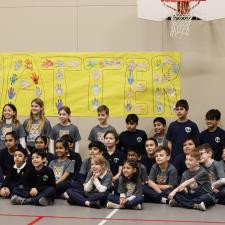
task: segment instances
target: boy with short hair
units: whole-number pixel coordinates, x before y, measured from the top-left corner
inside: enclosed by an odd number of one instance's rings
[[[99,141],[103,143],[104,143],[104,135],[106,132],[107,131],[112,130],[116,132],[115,128],[107,123],[107,121],[109,117],[109,109],[106,105],[102,105],[97,108],[97,113],[99,124],[92,128],[89,135],[88,140],[92,142],[95,141]]]
[[[141,156],[139,151],[135,149],[128,149],[127,158],[127,160],[133,161],[138,163],[139,176],[141,180],[142,183],[144,184],[148,182],[148,177],[146,169],[146,167],[140,162]]]
[[[170,157],[170,150],[168,147],[158,146],[155,151],[155,156],[156,162],[151,169],[149,177],[148,185],[144,185],[143,190],[146,202],[164,203],[164,204],[168,203],[168,195],[173,189],[177,184],[177,171],[175,167],[171,164],[169,163]]]
[[[154,130],[155,134],[154,133],[153,138],[155,138],[157,140],[158,146],[163,146],[167,147],[168,145],[168,140],[166,138],[166,120],[162,117],[156,117],[153,121]]]
[[[171,152],[171,161],[172,163],[175,157],[175,156],[179,154],[179,153],[183,153],[183,142],[186,138],[190,136],[195,138],[197,141],[199,137],[199,130],[196,124],[187,118],[188,110],[189,110],[189,106],[187,101],[183,99],[181,99],[177,101],[175,111],[178,118],[178,119],[170,124],[168,130],[166,137],[168,141],[168,147],[170,148]]]
[[[205,120],[206,120],[207,129],[200,133],[200,144],[202,144],[206,143],[210,144],[214,151],[214,159],[219,161],[221,158],[223,147],[225,144],[225,131],[219,127],[220,117],[221,119],[221,114],[219,110],[215,109],[210,109],[206,114]]]
[[[99,141],[92,141],[94,142],[90,142],[88,147],[89,149],[89,157],[83,160],[80,171],[79,175],[82,183],[85,181],[87,175],[91,168],[91,159],[98,155],[103,155],[101,154],[105,151],[105,147],[103,143]],[[109,162],[108,161],[106,162],[107,168],[110,168]]]
[[[147,139],[147,135],[145,131],[137,129],[138,121],[139,119],[137,115],[135,114],[128,114],[126,118],[126,122],[127,130],[120,133],[119,138],[119,143],[118,148],[126,155],[129,148],[135,149],[139,151],[141,155],[145,153],[145,143]]]
[[[213,157],[213,151],[212,147],[208,144],[199,145],[197,149],[200,153],[201,164],[205,167],[208,172],[210,176],[210,180],[213,190],[214,194],[215,192],[215,197],[219,204],[225,204],[225,183],[224,181],[225,177],[225,173],[222,166],[220,162],[214,160]]]
[[[55,177],[53,171],[49,167],[45,166],[46,156],[46,152],[38,150],[32,153],[32,165],[34,166],[27,170],[26,174],[24,176],[20,186],[13,189],[13,193],[11,199],[11,203],[17,205],[23,205],[28,204],[46,206],[52,204],[54,200],[56,192],[55,191]]]
[[[146,154],[145,152],[145,154],[141,156],[141,160],[140,161],[146,168],[147,174],[149,174],[152,167],[155,163],[155,150],[158,145],[157,141],[155,140],[157,139],[152,138],[148,138],[145,143]]]
[[[5,178],[1,187],[0,194],[0,196],[4,197],[8,197],[11,195],[13,188],[20,186],[21,180],[24,174],[29,168],[27,161],[28,153],[26,149],[19,145],[16,149],[13,155],[14,160],[14,164],[8,174]]]
[[[215,199],[213,195],[212,187],[211,186],[209,174],[204,167],[199,166],[200,160],[200,151],[194,150],[189,153],[186,157],[186,161],[187,170],[182,174],[181,184],[170,193],[168,197],[170,198],[169,205],[172,207],[179,206],[191,209],[202,210],[200,211],[205,211],[207,206],[214,205],[215,203]]]

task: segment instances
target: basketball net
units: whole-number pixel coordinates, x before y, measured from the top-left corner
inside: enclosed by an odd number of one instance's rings
[[[170,35],[171,37],[180,39],[185,36],[188,36],[189,34],[190,25],[192,20],[192,16],[191,13],[184,14],[180,14],[180,13],[174,11],[171,15],[171,28]]]
[[[196,2],[195,5],[191,6],[190,0],[185,1],[181,1],[177,0],[178,1],[166,0],[162,0],[163,3],[166,7],[171,9],[171,31],[170,33],[171,37],[180,39],[185,36],[188,36],[192,19],[192,12],[191,14],[192,9],[196,7],[200,2],[200,0],[196,0],[197,4]],[[174,1],[177,6],[175,9],[174,5],[173,7]]]

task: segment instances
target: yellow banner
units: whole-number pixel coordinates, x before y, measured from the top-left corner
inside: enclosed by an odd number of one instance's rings
[[[30,103],[32,99],[38,97],[45,101],[45,111],[47,116],[56,116],[59,107],[63,105],[69,106],[72,112],[72,116],[96,116],[96,108],[103,103],[109,107],[111,116],[123,116],[130,113],[135,113],[144,117],[151,117],[160,116],[169,117],[174,116],[174,107],[175,103],[180,97],[180,54],[177,52],[126,52],[122,53],[0,53],[0,104],[1,108],[8,102],[15,104],[18,110],[18,114],[22,116],[28,116],[30,112]]]

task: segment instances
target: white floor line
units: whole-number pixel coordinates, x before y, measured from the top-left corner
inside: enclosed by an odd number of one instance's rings
[[[106,219],[108,219],[112,217],[119,209],[114,209],[113,211],[108,214],[105,218]],[[103,220],[97,225],[102,225],[106,223],[108,220]]]

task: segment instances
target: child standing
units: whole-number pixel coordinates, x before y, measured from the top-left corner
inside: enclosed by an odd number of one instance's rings
[[[103,205],[105,205],[107,199],[108,191],[110,188],[112,180],[112,175],[110,171],[106,168],[106,161],[103,156],[99,155],[91,159],[91,169],[88,173],[85,183],[83,185],[83,189],[77,189],[69,188],[66,192],[65,197],[67,194],[67,200],[69,204],[75,205],[79,205],[94,208],[99,208]]]
[[[118,193],[120,194],[110,194],[108,195],[108,199],[107,208],[118,208],[123,209],[121,208],[130,209],[142,209],[143,198],[142,193],[142,183],[139,175],[139,171],[137,162],[131,161],[129,160],[124,163],[122,171],[122,175],[119,180]]]
[[[148,138],[145,143],[146,154],[145,152],[145,154],[141,156],[141,160],[140,161],[146,168],[147,174],[149,174],[152,167],[155,163],[155,149],[158,145],[157,141],[155,140],[157,139],[152,138]]]
[[[200,133],[200,144],[204,144],[206,143],[210,144],[212,148],[214,151],[214,159],[219,161],[221,158],[223,147],[225,144],[225,131],[219,127],[220,117],[221,119],[221,114],[219,110],[215,109],[210,109],[206,114],[206,118],[205,118],[208,129],[207,129]]]
[[[11,167],[11,169],[8,174],[5,178],[1,187],[0,194],[0,196],[4,197],[8,197],[11,195],[13,188],[20,186],[21,180],[24,174],[28,169],[29,167],[26,161],[27,161],[28,154],[26,149],[25,149],[21,146],[17,146],[13,156],[14,160],[14,166]]]
[[[25,138],[26,135],[23,127],[17,118],[17,110],[15,106],[14,105],[9,103],[10,104],[6,104],[3,108],[2,115],[0,122],[0,149],[1,151],[4,147],[5,149],[5,143],[4,141],[6,133],[10,132],[15,131],[16,135],[19,139],[20,144],[25,148],[26,147]]]
[[[183,173],[180,185],[172,191],[169,195],[169,205],[173,207],[176,206],[180,206],[191,209],[195,209],[205,211],[207,206],[214,205],[215,201],[212,190],[210,181],[209,174],[204,168],[199,166],[200,160],[200,152],[195,150],[190,153],[191,154],[186,155],[186,165],[188,169]]]
[[[201,163],[206,169],[210,176],[210,181],[212,185],[213,191],[215,193],[215,197],[219,204],[221,204],[225,205],[225,185],[224,181],[225,177],[225,173],[222,166],[220,162],[214,160],[213,157],[213,151],[212,147],[208,144],[202,144],[204,145],[200,145],[197,149],[200,153],[200,157]]]
[[[97,112],[99,124],[91,129],[88,139],[88,140],[92,142],[95,141],[99,141],[103,143],[104,143],[104,134],[108,131],[112,131],[116,132],[115,128],[107,123],[107,121],[109,117],[109,109],[106,105],[102,105],[97,108]]]
[[[51,130],[51,126],[49,121],[48,121],[44,115],[44,102],[40,99],[38,98],[36,98],[32,100],[31,105],[31,110],[29,119],[26,119],[23,124],[26,134],[26,141],[27,147],[31,153],[35,150],[35,140],[38,136],[43,135],[47,137],[48,139],[50,136]]]
[[[127,130],[122,132],[119,136],[119,143],[118,148],[126,155],[129,148],[138,150],[140,152],[140,156],[141,155],[145,153],[145,143],[147,139],[147,135],[145,131],[137,129],[138,121],[139,119],[137,115],[135,114],[129,114],[126,118],[126,122]]]
[[[168,196],[169,194],[177,184],[177,173],[176,169],[173,165],[169,163],[170,157],[170,149],[167,147],[160,146],[156,148],[155,153],[156,162],[151,169],[149,177],[148,185],[144,185],[143,190],[146,202],[164,203],[164,204],[168,203]]]
[[[60,139],[63,135],[68,134],[73,138],[73,147],[74,147],[73,151],[78,152],[79,152],[79,142],[81,139],[79,131],[77,127],[73,124],[71,122],[70,118],[71,112],[70,108],[66,106],[62,106],[58,111],[60,123],[56,124],[52,129],[51,137],[51,141],[50,148],[51,148],[50,152],[54,152],[54,150],[55,142]]]
[[[57,159],[51,161],[49,165],[49,167],[53,170],[56,180],[56,192],[58,197],[63,193],[66,191],[70,184],[71,179],[74,172],[74,161],[72,161],[69,159],[68,158],[69,146],[67,142],[61,140],[57,140],[56,143],[56,151],[55,149]]]
[[[0,183],[2,183],[5,176],[7,176],[11,169],[11,168],[14,164],[14,162],[13,155],[16,150],[17,146],[17,140],[15,131],[11,131],[13,132],[6,133],[5,138],[5,142],[6,148],[0,151]]]
[[[189,110],[189,106],[187,101],[183,99],[181,99],[177,101],[175,111],[178,118],[178,120],[173,122],[169,125],[168,131],[166,137],[168,141],[168,147],[170,148],[171,152],[171,161],[172,163],[174,159],[179,153],[183,153],[183,143],[186,137],[194,137],[197,141],[199,138],[199,131],[197,125],[193,122],[187,118],[188,110]]]
[[[153,120],[153,124],[155,133],[153,136],[153,138],[155,138],[158,144],[158,146],[162,146],[167,147],[168,145],[168,140],[166,138],[166,120],[162,117],[158,117]]]
[[[116,181],[118,181],[119,177],[121,174],[122,168],[124,161],[124,154],[116,149],[116,145],[118,141],[118,134],[113,131],[107,131],[104,136],[104,140],[106,148],[106,152],[105,150],[103,153],[104,158],[108,161],[110,165],[110,169],[113,175],[112,180],[115,184]]]
[[[13,194],[11,198],[11,203],[17,205],[29,204],[36,205],[46,206],[52,204],[55,196],[55,177],[53,171],[48,167],[44,166],[46,159],[46,153],[43,151],[38,151],[38,150],[32,153],[32,163],[33,167],[32,167],[28,170],[24,176],[20,186],[13,189]]]

